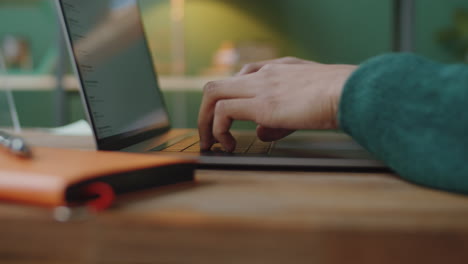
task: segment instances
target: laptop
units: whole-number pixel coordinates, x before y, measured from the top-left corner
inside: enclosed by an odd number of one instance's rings
[[[233,131],[239,145],[233,153],[225,153],[220,146],[215,145],[211,151],[201,152],[198,143],[198,135],[196,129],[171,129],[168,113],[158,81],[157,75],[146,39],[137,0],[56,0],[57,5],[77,78],[79,79],[81,95],[88,119],[92,127],[98,150],[109,150],[155,154],[180,155],[197,158],[200,167],[247,167],[252,168],[327,169],[339,170],[344,169],[374,170],[385,169],[385,165],[376,159],[344,133],[332,131],[307,131],[297,132],[279,141],[266,143],[257,139],[254,131]]]

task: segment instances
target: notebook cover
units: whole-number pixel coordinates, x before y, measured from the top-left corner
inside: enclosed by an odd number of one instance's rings
[[[37,147],[33,149],[33,158],[29,159],[20,158],[8,153],[4,150],[0,150],[0,200],[6,200],[51,207],[70,204],[77,201],[77,196],[87,195],[80,192],[96,182],[103,182],[111,187],[119,193],[193,180],[195,161],[171,156],[166,156],[104,151],[95,151],[60,149]]]

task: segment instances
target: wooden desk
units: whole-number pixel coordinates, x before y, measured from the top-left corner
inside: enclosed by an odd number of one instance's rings
[[[282,172],[201,170],[196,173],[198,185],[171,191],[157,191],[131,201],[121,202],[114,208],[86,221],[66,223],[58,223],[53,220],[49,211],[23,206],[0,203],[0,263],[360,263],[468,263],[468,197],[428,189],[408,183],[391,174],[314,172]],[[89,137],[59,137],[35,133],[28,133],[26,138],[38,145],[84,147],[93,146]]]

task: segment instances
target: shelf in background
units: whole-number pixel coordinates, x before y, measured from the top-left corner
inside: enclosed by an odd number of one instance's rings
[[[43,90],[45,91],[54,89],[57,85],[56,77],[52,75],[8,75],[4,76],[0,76],[0,90],[4,89],[5,86],[15,91],[32,91]],[[207,82],[226,78],[226,76],[198,77],[180,77],[162,76],[158,78],[162,91],[202,91],[204,86]],[[78,91],[78,80],[72,75],[67,75],[63,80],[63,87],[68,91]]]

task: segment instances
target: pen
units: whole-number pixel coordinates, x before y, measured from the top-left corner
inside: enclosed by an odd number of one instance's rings
[[[0,131],[0,146],[2,146],[8,150],[12,154],[21,158],[31,158],[32,156],[32,152],[31,150],[23,139],[19,137],[11,135],[10,134],[3,131]]]

